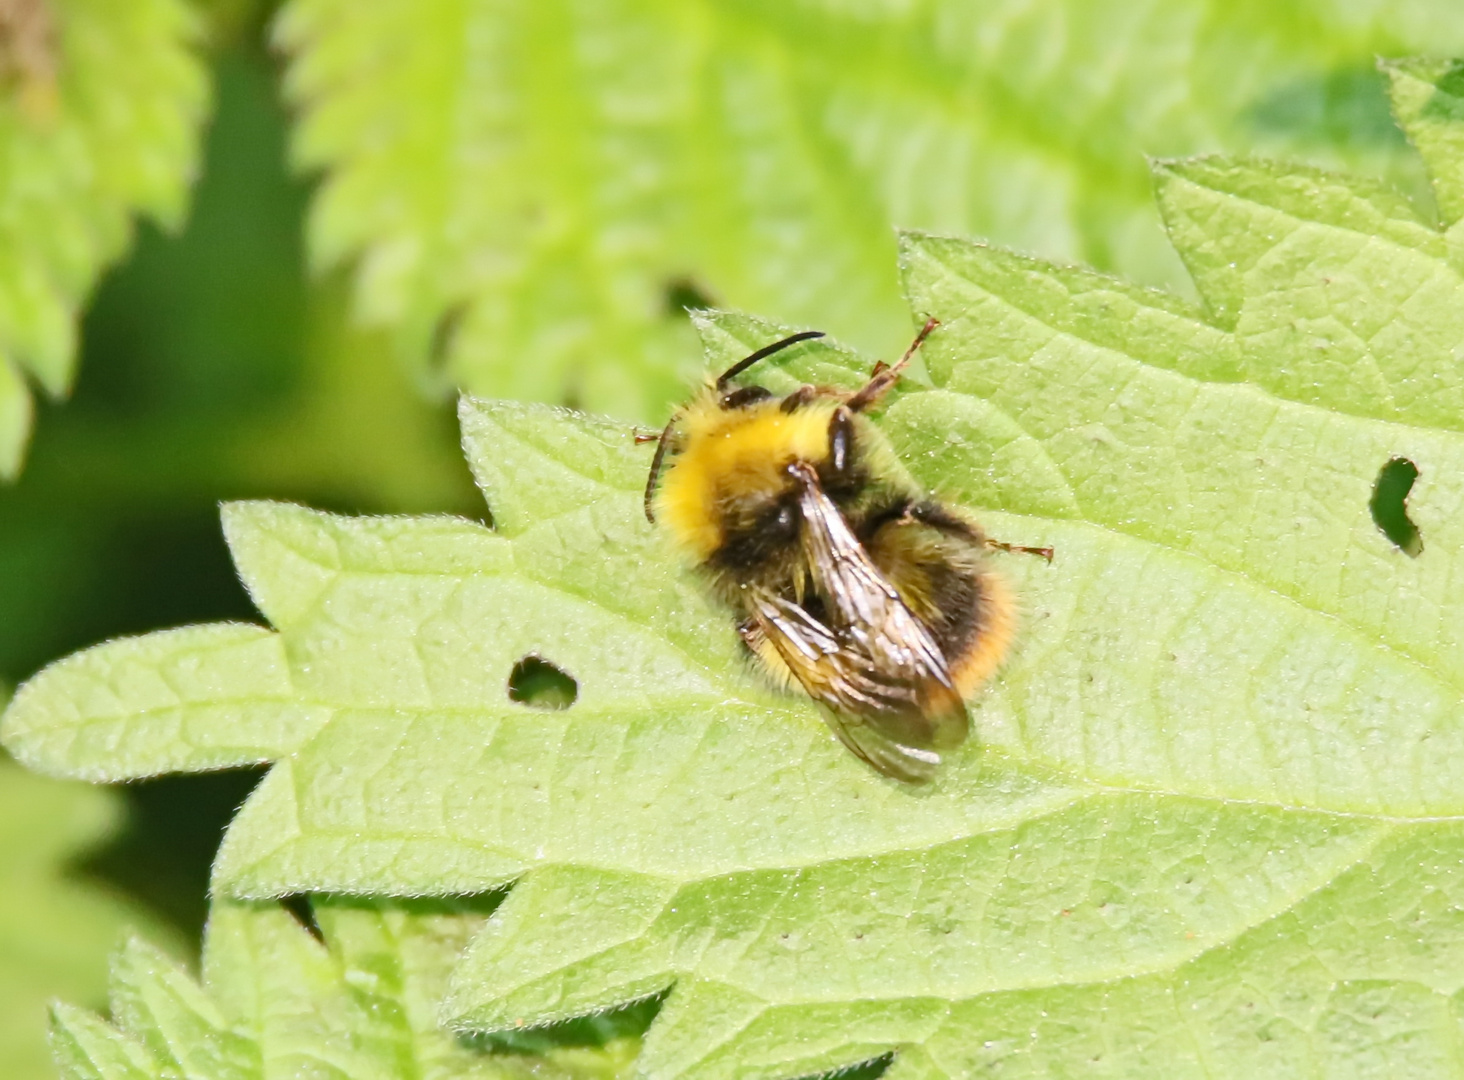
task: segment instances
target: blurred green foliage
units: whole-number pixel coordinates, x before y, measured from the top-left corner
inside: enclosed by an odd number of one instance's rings
[[[1452,0],[1358,3],[1347,0],[1166,0],[938,0],[851,2],[819,0],[418,0],[291,0],[274,25],[289,58],[285,88],[300,114],[290,140],[296,160],[324,172],[307,227],[312,260],[350,267],[361,315],[390,329],[421,380],[460,386],[478,395],[574,401],[598,412],[651,422],[661,417],[695,367],[695,345],[674,305],[692,293],[793,325],[814,324],[878,356],[902,347],[908,332],[895,271],[894,226],[975,237],[1055,259],[1080,261],[1142,282],[1193,292],[1159,225],[1145,158],[1215,151],[1276,153],[1386,176],[1428,196],[1388,112],[1376,55],[1464,49],[1464,9]]]
[[[108,953],[129,927],[168,945],[175,951],[187,951],[180,936],[116,890],[76,872],[75,851],[98,843],[115,829],[122,807],[112,792],[30,775],[8,761],[0,761],[0,936],[0,1057],[7,1080],[32,1080],[53,1075],[44,1036],[45,1007],[52,998],[63,997],[99,1005],[103,1004]]]
[[[186,227],[175,235],[145,224],[130,258],[102,282],[82,325],[84,377],[67,403],[44,405],[27,469],[13,486],[0,487],[0,683],[16,684],[52,658],[103,639],[202,618],[258,619],[229,561],[218,527],[217,501],[238,494],[271,494],[358,511],[437,509],[480,512],[457,445],[450,405],[412,395],[382,342],[348,328],[337,282],[306,283],[300,241],[306,186],[288,176],[284,161],[285,115],[275,98],[275,68],[256,37],[229,45],[215,62],[217,112],[207,137],[205,165]],[[197,942],[206,914],[208,868],[223,827],[258,776],[247,771],[140,783],[122,789],[120,806],[79,791],[85,807],[112,806],[112,813],[85,829],[64,831],[56,843],[72,850],[68,875],[98,914],[74,902],[63,910],[85,920],[52,958],[57,974],[37,981],[25,1009],[6,1010],[24,1034],[12,1048],[0,1031],[0,1053],[13,1080],[47,1075],[41,1005],[49,995],[101,1005],[108,950],[121,930],[125,912],[107,907],[106,894],[122,891]],[[7,814],[38,827],[54,812],[35,792],[73,789],[0,770],[0,798]],[[11,954],[5,965],[18,979],[20,958]],[[86,978],[66,974],[80,964]]]

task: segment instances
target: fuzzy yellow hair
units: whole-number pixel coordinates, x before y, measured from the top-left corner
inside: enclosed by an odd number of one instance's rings
[[[734,410],[721,410],[714,393],[706,392],[687,408],[678,425],[680,450],[662,482],[656,498],[656,519],[664,523],[676,545],[699,563],[709,558],[724,543],[723,522],[716,508],[724,500],[762,492],[776,492],[788,486],[787,466],[796,460],[816,464],[829,457],[829,422],[838,403],[832,399],[815,400],[792,412],[784,412],[776,398]]]

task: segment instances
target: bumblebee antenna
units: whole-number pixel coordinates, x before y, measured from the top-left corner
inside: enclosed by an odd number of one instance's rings
[[[736,363],[718,378],[715,385],[718,391],[724,391],[729,381],[763,359],[799,342],[825,336],[823,331],[804,331],[792,335],[759,349]],[[644,509],[648,521],[654,522],[653,500],[660,472],[663,465],[669,441],[679,414],[673,414],[657,441],[657,447],[651,463],[644,495]]]
[[[790,346],[802,341],[825,336],[823,331],[804,331],[792,335],[759,349],[736,363],[719,377],[716,382],[716,388],[720,391],[725,389],[730,380],[760,361]]]

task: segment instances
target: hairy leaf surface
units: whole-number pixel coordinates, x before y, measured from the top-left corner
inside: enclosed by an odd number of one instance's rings
[[[796,1076],[896,1052],[895,1075],[965,1076],[991,1066],[1029,1075],[1339,1075],[1385,1062],[1389,1075],[1448,1076],[1455,1068],[1464,902],[1464,685],[1459,638],[1464,389],[1456,379],[1464,290],[1452,218],[1433,225],[1385,188],[1339,176],[1249,160],[1208,158],[1159,165],[1160,201],[1204,304],[963,241],[907,235],[901,264],[915,319],[941,320],[912,378],[880,419],[913,471],[942,497],[974,507],[995,538],[1054,547],[1055,560],[992,556],[1023,600],[1015,656],[973,706],[974,738],[926,790],[881,778],[837,746],[807,701],[768,692],[739,657],[734,629],[658,541],[639,508],[649,452],[628,427],[544,406],[464,400],[464,444],[494,525],[451,518],[344,518],[279,504],[234,504],[224,518],[237,566],[272,628],[209,625],[116,642],[61,661],[20,691],[3,724],[7,746],[35,767],[104,779],[275,760],[228,834],[215,873],[220,892],[260,898],[305,890],[461,894],[518,882],[456,970],[443,1014],[463,1030],[500,1031],[592,1012],[673,988],[637,1066],[646,1076]],[[872,361],[824,340],[787,351],[757,375],[770,386],[859,383]],[[703,319],[708,366],[716,370],[784,331],[746,316]],[[1402,458],[1417,470],[1405,504],[1422,544],[1406,549],[1383,532],[1379,474]],[[1416,83],[1431,77],[1448,105],[1451,67],[1394,67],[1405,124],[1431,112]],[[1464,174],[1457,142],[1437,131],[1416,140],[1432,176]],[[570,678],[550,701],[516,683],[530,660]]]
[[[662,415],[694,350],[680,309],[714,302],[825,327],[864,347],[888,353],[903,334],[904,314],[894,273],[894,225],[976,235],[1052,257],[1078,258],[1152,282],[1186,283],[1154,215],[1143,155],[1269,147],[1400,176],[1410,169],[1372,62],[1378,52],[1464,51],[1464,13],[1448,0],[1362,6],[1329,0],[1290,4],[1066,0],[972,5],[961,0],[900,4],[639,0],[393,0],[363,5],[334,0],[291,0],[278,27],[292,58],[289,86],[302,111],[297,160],[326,174],[311,222],[313,256],[322,263],[356,261],[359,305],[366,317],[398,327],[405,352],[432,378],[485,395],[571,402],[642,420]]]
[[[495,905],[493,896],[470,900],[386,902],[320,898],[311,907],[316,937],[279,903],[217,902],[209,920],[202,985],[157,950],[135,937],[118,952],[112,964],[111,1024],[74,1005],[60,1005],[53,1010],[53,1044],[63,1080],[168,1080],[180,1076],[233,1080],[523,1080],[530,1078],[614,1077],[634,1051],[634,1040],[615,1039],[598,1048],[563,1048],[544,1055],[503,1053],[465,1043],[437,1026],[437,1008],[452,962]]]
[[[8,5],[0,41],[0,480],[19,473],[32,416],[27,376],[52,396],[64,395],[71,383],[76,345],[76,316],[99,271],[125,249],[134,215],[145,214],[172,225],[182,217],[188,183],[193,178],[207,93],[204,72],[190,47],[196,15],[183,0],[138,0],[120,5],[102,0],[19,0]]]

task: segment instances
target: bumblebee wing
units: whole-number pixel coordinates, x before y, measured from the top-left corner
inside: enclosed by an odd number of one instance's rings
[[[901,730],[901,743],[938,750],[959,745],[969,733],[966,709],[942,651],[925,625],[914,615],[853,534],[837,505],[824,493],[812,469],[801,465],[794,467],[800,484],[801,536],[815,590],[829,610],[829,623],[851,658],[859,661],[876,702],[876,712],[891,713],[890,723]]]
[[[787,675],[824,707],[824,718],[833,732],[851,752],[882,773],[911,783],[931,780],[942,759],[934,750],[910,742],[926,742],[922,716],[912,710],[909,688],[890,684],[889,678],[875,668],[869,658],[850,648],[836,633],[793,602],[764,592],[754,596],[751,605],[752,622],[743,630],[747,643],[775,672]]]
[[[868,556],[837,507],[822,490],[812,470],[796,465],[803,521],[803,541],[816,592],[830,615],[826,625],[799,604],[766,592],[755,592],[749,606],[763,645],[751,641],[755,649],[771,648],[792,676],[829,711],[829,725],[850,750],[882,772],[909,781],[929,780],[941,760],[938,751],[960,745],[969,730],[965,707],[937,643]]]

